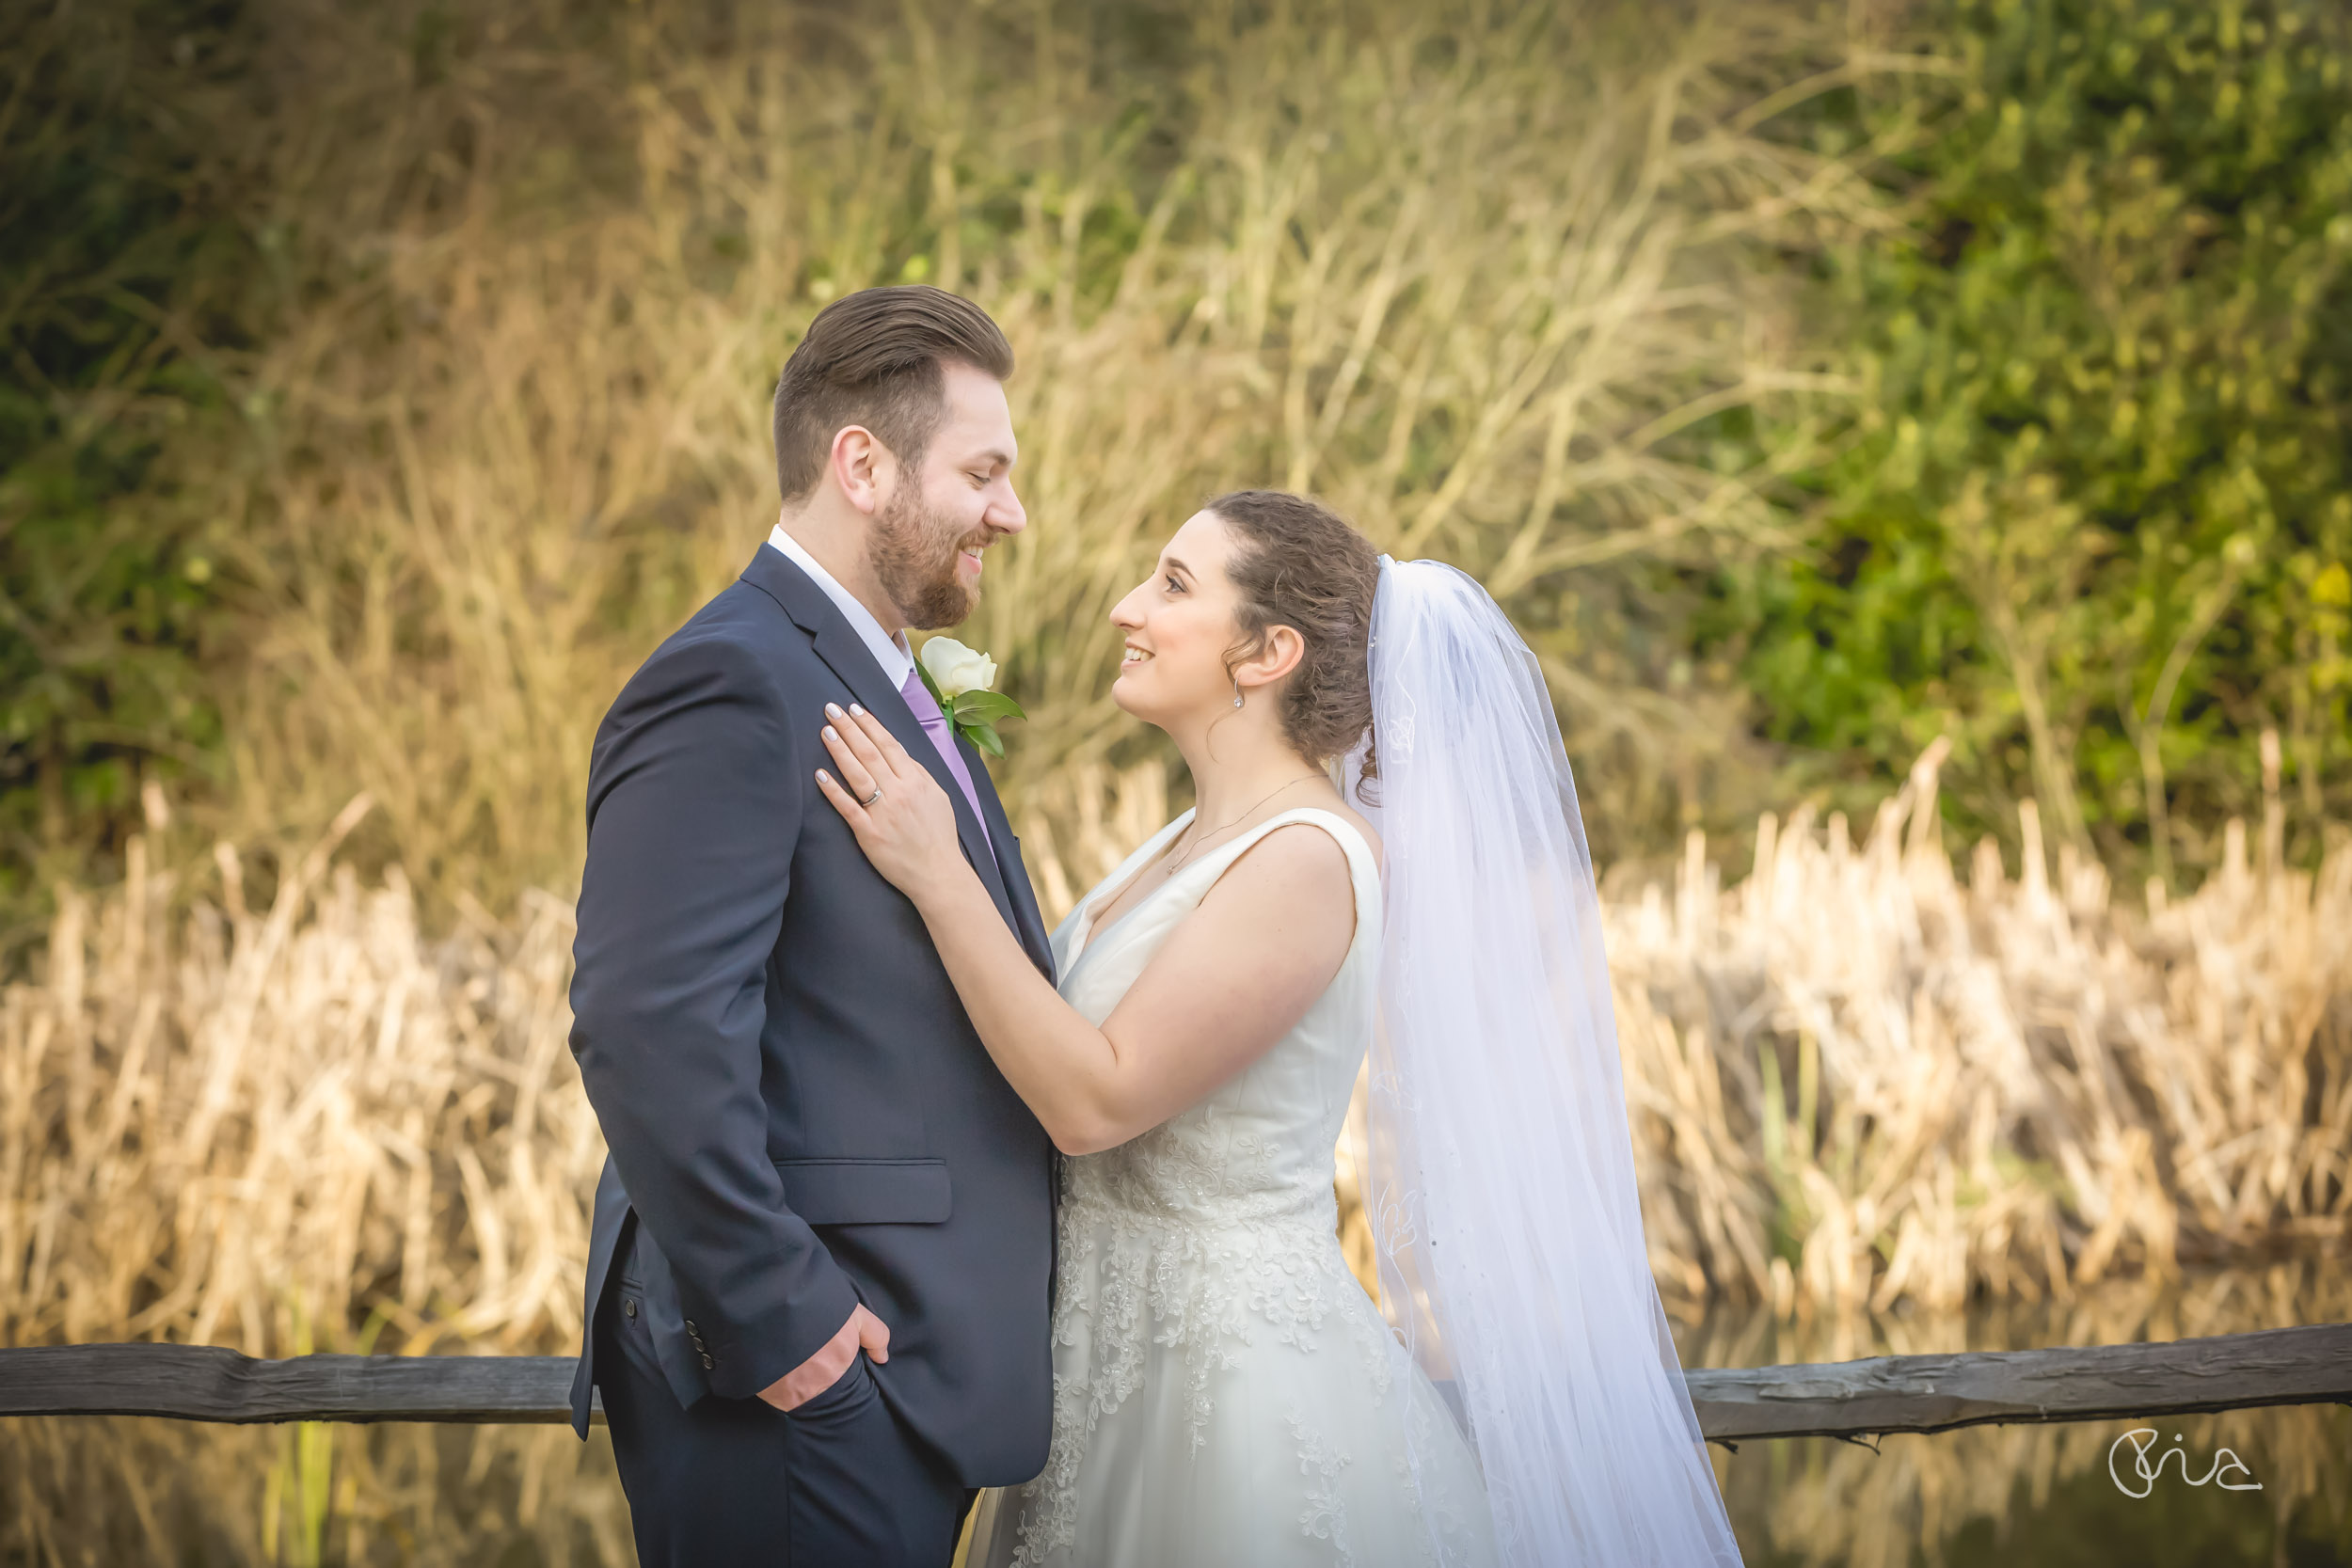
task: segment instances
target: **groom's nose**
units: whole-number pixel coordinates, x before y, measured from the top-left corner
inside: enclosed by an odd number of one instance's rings
[[[988,526],[1000,534],[1009,535],[1022,531],[1026,526],[1026,515],[1008,475],[1003,483],[1001,496],[991,502],[984,518]]]

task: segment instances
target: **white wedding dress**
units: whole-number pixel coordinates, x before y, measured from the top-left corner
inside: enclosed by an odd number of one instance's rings
[[[1351,869],[1358,928],[1337,975],[1297,1025],[1259,1060],[1203,1101],[1119,1148],[1065,1162],[1060,1197],[1053,1435],[1045,1471],[1032,1482],[984,1497],[975,1523],[971,1564],[1104,1568],[1273,1568],[1278,1565],[1492,1564],[1492,1522],[1475,1459],[1438,1396],[1347,1267],[1335,1233],[1334,1149],[1373,1028],[1382,942],[1380,873],[1365,839],[1341,816],[1310,808],[1283,813],[1181,870],[1099,932],[1090,930],[1095,910],[1163,850],[1192,816],[1172,822],[1079,903],[1052,937],[1062,996],[1096,1024],[1107,1018],[1166,939],[1240,855],[1280,826],[1314,822],[1341,843]]]

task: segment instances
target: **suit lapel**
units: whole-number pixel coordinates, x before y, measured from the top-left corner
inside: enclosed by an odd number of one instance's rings
[[[937,749],[874,659],[873,654],[828,596],[799,567],[773,547],[763,544],[742,576],[742,580],[771,596],[811,639],[814,649],[867,711],[877,717],[908,752],[926,767],[949,799],[957,818],[960,845],[1009,926],[1027,943],[1001,871],[971,807]],[[976,793],[993,801],[993,788],[979,782],[987,775],[967,753],[967,767],[975,768]]]
[[[1056,980],[1050,942],[1022,857],[1000,800],[976,749],[959,736],[958,740],[973,776],[992,840],[997,847],[1000,865],[1013,912],[1013,926],[1026,951],[1049,981]]]

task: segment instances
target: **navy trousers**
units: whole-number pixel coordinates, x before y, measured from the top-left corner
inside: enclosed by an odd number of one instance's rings
[[[609,1290],[597,1316],[596,1370],[643,1568],[946,1568],[974,1494],[958,1485],[943,1461],[906,1433],[885,1404],[863,1352],[835,1386],[787,1414],[759,1400],[709,1396],[682,1408],[658,1367],[644,1313],[629,1311],[636,1289],[623,1277]]]

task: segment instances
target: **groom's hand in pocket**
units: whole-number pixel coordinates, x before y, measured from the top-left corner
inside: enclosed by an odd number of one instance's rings
[[[836,1336],[801,1365],[761,1392],[759,1398],[787,1413],[833,1386],[851,1367],[861,1347],[877,1365],[888,1360],[889,1328],[862,1304],[856,1307]]]

